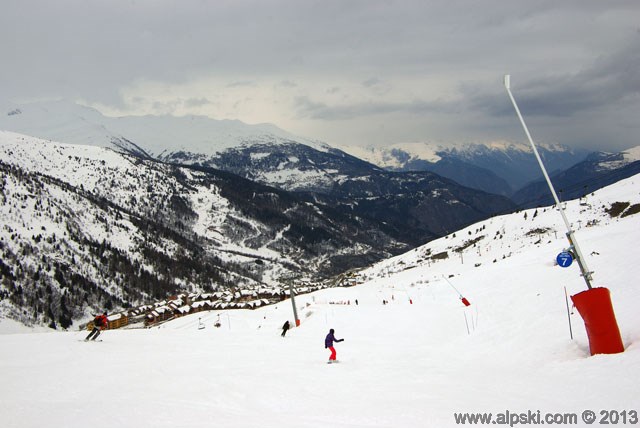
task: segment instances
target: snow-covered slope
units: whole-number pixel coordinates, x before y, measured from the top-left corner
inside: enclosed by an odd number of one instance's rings
[[[626,159],[631,162],[635,161],[640,160],[640,146],[635,146],[635,147],[627,149],[622,152]]]
[[[640,160],[640,146],[637,146],[623,151],[618,154],[611,154],[611,159],[605,159],[600,163],[599,167],[604,170],[612,170],[619,169],[623,167],[632,163]]]
[[[492,218],[360,272],[363,285],[321,291],[296,298],[302,325],[280,338],[280,325],[292,316],[290,301],[252,311],[221,311],[191,315],[153,329],[106,331],[100,344],[80,341],[87,333],[17,334],[0,336],[1,349],[11,350],[0,355],[2,415],[7,427],[18,428],[47,425],[71,427],[155,426],[160,427],[220,425],[226,427],[454,427],[463,413],[491,413],[492,421],[525,425],[523,417],[538,417],[547,424],[586,426],[590,409],[601,422],[606,415],[633,425],[637,420],[639,387],[635,374],[640,364],[640,325],[637,251],[639,214],[629,214],[640,202],[638,175],[597,192],[585,205],[573,200],[567,204],[568,214],[597,285],[609,287],[626,350],[622,354],[590,356],[584,327],[577,312],[570,315],[574,338],[570,339],[564,286],[570,295],[585,290],[576,265],[564,269],[554,265],[555,255],[567,245],[559,212],[549,208]],[[328,366],[322,340],[331,327],[343,341],[336,345],[340,363]],[[606,210],[618,201],[630,204],[621,214]],[[466,309],[446,279],[472,304]]]
[[[184,174],[164,165],[144,161],[100,147],[72,145],[45,141],[22,135],[0,131],[1,174],[0,213],[3,223],[0,236],[3,252],[0,261],[4,281],[0,289],[0,316],[38,324],[67,327],[88,307],[100,304],[110,308],[148,300],[150,296],[167,293],[180,288],[214,288],[221,277],[214,278],[215,264],[239,261],[237,257],[227,256],[241,249],[253,260],[259,252],[250,250],[236,239],[227,238],[223,232],[209,239],[214,230],[224,231],[224,220],[238,214],[219,194],[219,189],[205,185],[185,185]],[[215,247],[220,259],[216,261],[209,256],[204,264],[184,254],[194,250],[193,234],[180,234],[179,230],[190,224],[203,235],[202,248]],[[170,263],[164,258],[192,268],[193,274],[208,265],[212,268],[201,280],[174,267],[169,276]],[[211,204],[198,213],[190,208],[192,196],[194,202],[206,200]],[[211,228],[201,232],[198,225],[203,222]]]
[[[67,327],[89,307],[119,308],[142,303],[180,291],[211,291],[217,288],[255,289],[262,286],[281,287],[283,280],[316,280],[341,271],[345,262],[361,266],[371,257],[376,260],[407,248],[381,230],[380,224],[351,213],[339,213],[312,200],[247,181],[223,172],[173,166],[124,154],[102,147],[58,143],[0,130],[0,219],[0,315],[30,323]]]

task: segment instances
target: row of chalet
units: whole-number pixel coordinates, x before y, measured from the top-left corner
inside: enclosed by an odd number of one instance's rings
[[[145,326],[149,326],[172,319],[187,315],[204,311],[230,309],[253,309],[273,303],[273,301],[262,299],[240,302],[231,301],[227,302],[218,300],[199,300],[187,305],[182,298],[176,298],[178,299],[161,302],[146,314],[144,320]]]
[[[152,326],[173,319],[187,315],[204,311],[232,309],[254,309],[281,301],[289,297],[289,291],[284,289],[263,287],[253,290],[242,290],[233,292],[229,290],[211,293],[196,293],[176,295],[150,305],[145,305],[130,309],[128,311],[108,316],[109,324],[108,329],[114,329],[120,328],[130,325],[142,323],[146,326]],[[321,286],[303,286],[295,288],[298,295],[321,289]],[[93,329],[93,320],[86,325],[88,330]]]

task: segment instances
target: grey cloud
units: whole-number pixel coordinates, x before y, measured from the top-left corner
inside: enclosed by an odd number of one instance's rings
[[[512,91],[523,113],[536,116],[569,117],[587,111],[610,107],[625,98],[637,96],[640,92],[640,56],[640,37],[623,48],[601,57],[584,69],[572,74],[560,74],[552,73],[522,81],[517,81],[517,76],[512,76]],[[469,108],[486,111],[489,115],[500,116],[509,115],[514,112],[510,102],[504,95],[504,91],[476,93],[469,87],[463,87],[462,92],[463,98],[467,99]]]
[[[162,101],[154,101],[151,99],[143,99],[138,97],[133,104],[144,105],[150,103],[151,107],[156,114],[173,114],[178,110],[182,108],[196,108],[212,104],[212,102],[206,98],[203,97],[199,98],[187,98],[189,99],[178,98]]]
[[[227,84],[227,88],[247,87],[254,87],[258,84],[254,81],[236,81],[231,83]]]
[[[288,80],[283,80],[276,85],[276,87],[289,88],[293,88],[298,87],[298,84],[292,81]]]
[[[457,103],[448,102],[440,100],[435,101],[413,100],[405,103],[391,102],[377,102],[357,103],[342,105],[330,105],[323,103],[314,101],[306,97],[298,97],[295,102],[297,114],[298,118],[307,118],[332,121],[337,120],[347,120],[371,116],[401,113],[414,115],[418,115],[428,113],[449,113],[455,111],[457,107]]]
[[[437,0],[324,0],[248,0],[184,1],[72,0],[61,2],[35,0],[3,2],[0,18],[0,96],[11,98],[62,97],[131,110],[137,103],[123,105],[123,95],[131,87],[159,87],[214,80],[232,83],[229,89],[277,81],[276,87],[299,95],[293,111],[282,113],[288,118],[297,115],[321,129],[325,121],[342,120],[341,128],[360,127],[367,116],[407,115],[409,124],[415,115],[437,115],[441,138],[463,138],[464,123],[474,124],[467,136],[480,139],[495,132],[497,122],[513,112],[500,81],[503,72],[513,72],[514,92],[523,110],[536,117],[568,117],[583,121],[592,113],[603,110],[601,129],[628,129],[618,137],[630,141],[637,132],[636,120],[608,115],[609,109],[638,109],[639,29],[640,3],[636,0],[605,2],[598,0],[485,1]],[[444,99],[401,100],[391,84],[406,78],[428,89],[438,81],[450,88],[461,84],[460,92],[443,94]],[[342,100],[357,99],[343,82],[357,82],[374,96],[375,103],[334,104],[317,102],[306,88],[326,88],[326,94],[338,94]],[[429,129],[416,128],[414,139],[429,139]],[[154,93],[139,94],[145,107],[154,101]],[[182,100],[180,105],[197,107],[203,100]],[[170,112],[174,102],[157,104],[158,110]]]
[[[183,104],[183,101],[179,99],[169,100],[170,101],[161,102],[157,101],[152,103],[152,107],[157,113],[162,114],[172,114],[178,108]]]
[[[375,77],[372,77],[362,82],[362,85],[365,87],[371,87],[381,83],[381,80]]]
[[[184,106],[187,107],[199,107],[207,105],[212,104],[211,101],[205,98],[191,98],[184,101]]]

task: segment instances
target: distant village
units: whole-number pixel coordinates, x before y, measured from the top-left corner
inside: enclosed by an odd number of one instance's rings
[[[243,309],[255,309],[267,305],[277,303],[288,298],[290,294],[289,289],[264,287],[252,290],[242,290],[233,292],[229,290],[211,293],[185,293],[171,296],[166,299],[152,304],[144,305],[108,315],[108,329],[116,329],[125,327],[134,328],[152,327],[167,321],[191,314],[207,311],[216,310]],[[295,287],[295,295],[308,293],[329,287],[329,284],[302,284]],[[353,277],[343,278],[332,286],[350,286],[355,285]],[[87,324],[79,328],[93,330],[93,319]]]

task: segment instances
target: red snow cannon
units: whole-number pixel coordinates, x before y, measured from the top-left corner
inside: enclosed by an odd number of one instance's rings
[[[624,347],[615,316],[608,288],[598,287],[581,292],[570,297],[584,321],[588,337],[591,355],[602,354],[610,354],[619,353],[624,351]]]
[[[464,297],[461,297],[461,299],[462,303],[466,306],[470,306],[470,302]]]

